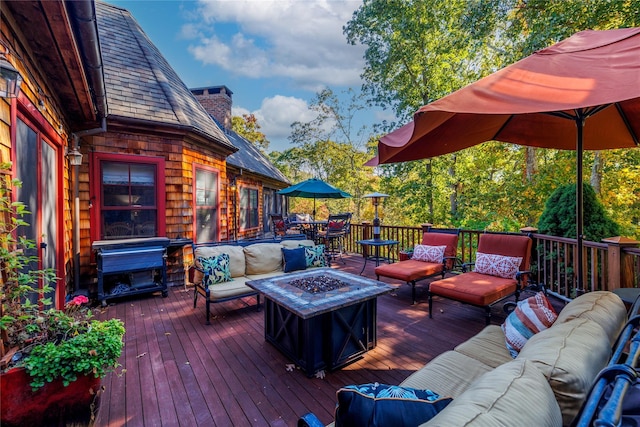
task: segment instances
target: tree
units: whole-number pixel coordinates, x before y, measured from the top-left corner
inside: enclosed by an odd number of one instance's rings
[[[636,0],[568,0],[564,1],[534,0],[439,1],[435,0],[366,0],[343,29],[349,43],[366,45],[363,89],[371,104],[394,110],[399,121],[406,122],[418,108],[502,67],[584,29],[605,29],[634,26],[640,24],[640,3]],[[496,227],[507,226],[514,229],[535,223],[546,198],[559,184],[573,181],[576,154],[514,146],[499,150],[505,161],[498,162],[491,150],[501,145],[483,144],[460,152],[426,161],[409,162],[402,165],[385,165],[379,168],[383,187],[398,200],[394,213],[400,220],[422,222],[429,219],[441,225]],[[585,164],[593,162],[591,182],[600,183],[603,199],[627,213],[632,206],[620,206],[623,197],[602,174],[617,167],[617,154],[603,152],[596,155],[585,153]],[[638,194],[632,180],[627,179],[638,170],[628,169],[623,181],[630,194]],[[629,213],[625,229],[638,229],[630,218],[638,215]],[[385,132],[397,127],[397,123],[383,123]],[[493,163],[501,165],[501,170],[482,170]]]
[[[538,228],[540,233],[569,238],[576,238],[576,184],[569,184],[557,188],[551,195],[545,205],[545,209],[540,218]],[[604,238],[618,236],[620,231],[618,224],[609,218],[604,209],[603,205],[599,202],[593,189],[589,184],[583,183],[584,190],[583,197],[584,209],[583,214],[584,234],[586,239],[597,242]]]
[[[232,116],[232,130],[254,144],[263,152],[267,151],[270,143],[267,139],[265,134],[260,131],[261,127],[254,114],[244,114],[241,116]]]

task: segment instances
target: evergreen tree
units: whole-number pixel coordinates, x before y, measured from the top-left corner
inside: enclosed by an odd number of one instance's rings
[[[548,199],[538,224],[538,228],[540,233],[569,238],[576,238],[576,184],[569,184],[557,188]],[[597,242],[604,238],[618,236],[620,232],[619,225],[608,216],[603,206],[597,198],[594,189],[588,184],[584,182],[583,199],[583,230],[586,240]]]

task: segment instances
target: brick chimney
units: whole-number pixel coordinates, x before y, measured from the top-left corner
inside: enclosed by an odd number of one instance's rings
[[[232,116],[231,112],[232,106],[232,96],[233,92],[225,86],[213,86],[209,87],[190,89],[192,93],[210,115],[214,117],[217,122],[222,126],[224,130],[231,130],[232,124]]]

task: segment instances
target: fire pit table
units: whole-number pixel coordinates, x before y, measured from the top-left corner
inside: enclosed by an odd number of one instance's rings
[[[307,271],[296,272],[264,279],[248,281],[247,285],[264,295],[265,333],[265,340],[273,345],[302,369],[310,377],[322,370],[334,370],[351,363],[376,346],[376,313],[378,296],[391,292],[394,288],[382,282],[328,268],[315,268]]]

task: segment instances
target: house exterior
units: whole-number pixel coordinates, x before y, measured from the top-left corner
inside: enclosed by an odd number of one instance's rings
[[[219,126],[206,109],[185,85],[127,10],[94,0],[52,1],[6,1],[1,3],[0,52],[21,74],[23,81],[17,98],[0,98],[0,162],[12,162],[11,176],[25,183],[12,197],[26,203],[32,213],[19,233],[36,240],[41,267],[53,267],[59,278],[55,293],[56,305],[62,305],[67,295],[95,287],[96,277],[94,242],[103,240],[160,237],[169,237],[168,260],[169,283],[184,284],[184,266],[191,261],[190,241],[217,241],[258,236],[264,232],[266,211],[283,205],[274,192],[289,185],[287,179],[253,146],[224,126]],[[68,154],[78,151],[83,155],[80,166],[72,165]],[[229,112],[232,91],[228,91]]]

